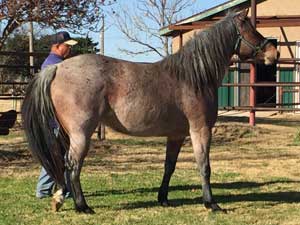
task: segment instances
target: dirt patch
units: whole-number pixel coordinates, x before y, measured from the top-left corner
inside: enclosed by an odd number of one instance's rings
[[[260,127],[250,127],[252,126],[236,123],[229,123],[231,124],[225,123],[219,123],[214,127],[213,132],[213,141],[215,144],[224,143],[230,142],[245,138],[256,137],[263,135],[270,134],[272,131],[269,129],[264,128]]]
[[[0,167],[1,171],[5,171],[7,168],[12,167],[21,167],[19,168],[29,167],[34,161],[28,149],[28,145],[24,137],[24,134],[19,123],[16,123],[14,128],[10,129],[10,131],[9,135],[5,136],[0,136]]]
[[[213,131],[212,149],[218,149],[218,155],[212,155],[213,159],[231,161],[241,159],[250,161],[259,158],[263,159],[271,156],[280,159],[287,157],[291,158],[295,157],[297,146],[294,146],[293,140],[299,129],[300,115],[294,114],[285,114],[281,115],[277,115],[266,118],[258,118],[257,126],[251,128],[247,123],[247,118],[241,117],[220,117]],[[91,147],[85,164],[89,169],[94,170],[102,169],[120,171],[125,168],[129,170],[138,168],[149,169],[156,167],[163,168],[165,153],[165,138],[138,138],[125,135],[107,129],[107,140],[103,142],[98,141],[96,135],[92,137]],[[0,137],[0,174],[12,168],[29,169],[33,166],[39,166],[32,157],[23,133],[21,129],[14,129],[9,136]],[[191,149],[191,143],[190,138],[187,138],[184,145],[184,149],[189,149],[180,155],[181,166],[185,166],[194,161]],[[240,154],[233,154],[232,149],[237,149]],[[260,151],[253,154],[253,148],[258,149],[259,147]]]

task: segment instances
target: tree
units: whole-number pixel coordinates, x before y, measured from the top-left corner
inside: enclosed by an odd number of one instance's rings
[[[29,59],[21,54],[13,54],[15,55],[1,56],[0,61],[2,65],[6,65],[10,66],[21,65],[26,66],[24,67],[17,68],[11,67],[1,69],[2,81],[10,81],[23,80],[22,78],[28,77],[30,73],[29,68],[25,68],[29,65]],[[4,48],[5,51],[27,52],[29,46],[28,37],[25,31],[23,31],[8,38],[6,44]],[[43,56],[35,57],[34,64],[35,68],[40,68],[43,62],[47,56],[50,50],[51,44],[51,35],[44,35],[34,40],[35,52],[42,52],[46,53]],[[98,43],[94,43],[91,38],[87,36],[88,37],[84,37],[73,38],[78,41],[77,45],[73,46],[71,53],[72,56],[88,53],[95,53],[99,50],[96,47]]]
[[[50,27],[57,29],[62,28],[69,29],[76,33],[80,31],[84,28],[92,31],[96,31],[100,29],[99,24],[103,6],[112,4],[117,0],[53,0],[49,1],[43,0],[0,0],[0,21],[2,26],[5,25],[0,38],[0,49],[2,48],[8,36],[17,28],[30,21],[39,23],[41,26]]]
[[[97,42],[93,42],[93,41],[90,37],[86,36],[85,38],[81,37],[80,38],[76,38],[74,39],[78,41],[78,44],[72,47],[72,56],[82,54],[91,53],[95,53],[99,52],[99,48],[98,50],[96,46],[99,44]]]
[[[194,4],[195,0],[139,0],[136,7],[134,7],[135,11],[131,12],[128,8],[121,6],[120,13],[115,13],[114,17],[117,25],[119,29],[125,36],[130,42],[135,43],[141,46],[143,50],[137,51],[132,51],[124,48],[120,49],[122,51],[128,54],[133,55],[143,54],[153,52],[157,54],[161,57],[167,56],[171,53],[171,49],[168,37],[163,37],[159,35],[159,29],[177,21],[179,16],[185,9],[190,7]]]
[[[0,59],[2,65],[10,66],[12,67],[1,68],[1,77],[2,82],[5,81],[13,81],[17,79],[19,77],[24,77],[29,74],[29,68],[24,68],[26,67],[17,68],[13,66],[20,65],[29,66],[29,61],[28,57],[24,57],[24,55],[19,54],[15,54],[13,55],[1,56]],[[4,49],[6,51],[17,51],[24,52],[28,51],[28,38],[25,34],[19,33],[21,34],[16,35],[12,38],[7,39],[7,43]]]

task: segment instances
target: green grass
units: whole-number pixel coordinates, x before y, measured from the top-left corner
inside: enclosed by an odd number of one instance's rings
[[[11,132],[9,135],[5,136],[0,136],[0,141],[4,141],[13,140],[17,138],[24,138],[25,140],[25,135],[23,133],[17,132]]]
[[[39,169],[36,163],[33,163],[27,151],[27,144],[22,140],[0,144],[0,177],[0,225],[17,225],[21,224],[36,225],[70,225],[100,224],[115,225],[135,224],[150,225],[171,224],[182,225],[299,225],[300,217],[300,149],[297,145],[289,146],[294,140],[296,129],[286,132],[280,131],[282,127],[250,129],[246,126],[235,125],[233,130],[229,124],[225,126],[219,126],[212,143],[211,156],[212,173],[211,180],[214,197],[221,207],[227,210],[227,214],[210,212],[203,207],[201,198],[202,194],[199,173],[196,168],[190,142],[186,143],[179,157],[177,168],[171,180],[169,196],[171,207],[161,207],[157,202],[157,194],[162,178],[165,153],[165,139],[159,138],[139,138],[127,137],[123,139],[114,138],[103,143],[93,142],[91,151],[83,168],[81,179],[84,192],[89,206],[95,210],[96,214],[92,215],[77,214],[74,210],[73,201],[68,198],[59,213],[50,212],[50,199],[36,199],[34,192]]]
[[[244,181],[239,174],[220,172],[213,174],[213,188],[216,199],[222,207],[228,209],[228,214],[219,213],[214,214],[205,210],[202,206],[199,189],[201,184],[192,181],[198,177],[196,172],[189,171],[189,178],[185,170],[176,172],[171,183],[169,198],[173,207],[164,208],[158,205],[156,201],[157,193],[160,182],[162,171],[142,171],[135,173],[101,173],[101,175],[95,173],[83,174],[82,179],[83,188],[89,205],[96,211],[96,215],[86,215],[74,213],[72,200],[68,199],[59,213],[50,212],[50,199],[37,200],[34,196],[36,177],[32,176],[19,178],[10,177],[0,178],[0,224],[99,224],[216,224],[278,224],[286,218],[300,218],[299,209],[300,194],[293,191],[294,186],[299,186],[300,183],[278,177],[262,182],[256,182]],[[275,188],[282,185],[286,187],[282,190]],[[226,178],[228,183],[219,182]]]
[[[300,146],[300,129],[297,129],[297,131],[295,135],[294,134],[293,145]]]

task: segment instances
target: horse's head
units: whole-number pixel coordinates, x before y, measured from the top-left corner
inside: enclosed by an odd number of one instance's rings
[[[248,9],[234,15],[234,20],[238,34],[238,38],[235,47],[235,53],[239,55],[240,59],[244,60],[247,59],[254,59],[256,62],[261,63],[268,65],[272,64],[277,61],[279,57],[279,53],[274,45],[262,36],[252,25],[250,20],[247,16],[248,12]]]

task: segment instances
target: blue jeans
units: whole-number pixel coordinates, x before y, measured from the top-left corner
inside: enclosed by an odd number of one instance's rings
[[[54,187],[55,183],[53,179],[49,176],[46,170],[42,167],[38,181],[36,189],[36,197],[39,198],[49,197],[53,195]],[[57,139],[58,136],[60,127],[58,121],[57,123],[56,119],[50,119],[49,121],[49,125],[53,130],[53,132]],[[70,182],[70,178],[68,177],[66,171],[65,174],[65,179],[67,187],[67,192],[65,196],[66,198],[71,196],[70,190],[71,190]]]
[[[38,198],[42,198],[49,197],[53,195],[53,191],[55,183],[54,181],[48,174],[44,168],[45,167],[42,167],[38,181],[36,189],[36,197]],[[71,188],[70,187],[70,180],[65,171],[65,178],[67,185],[67,192],[65,196],[66,198],[71,197],[71,193],[70,192]]]

